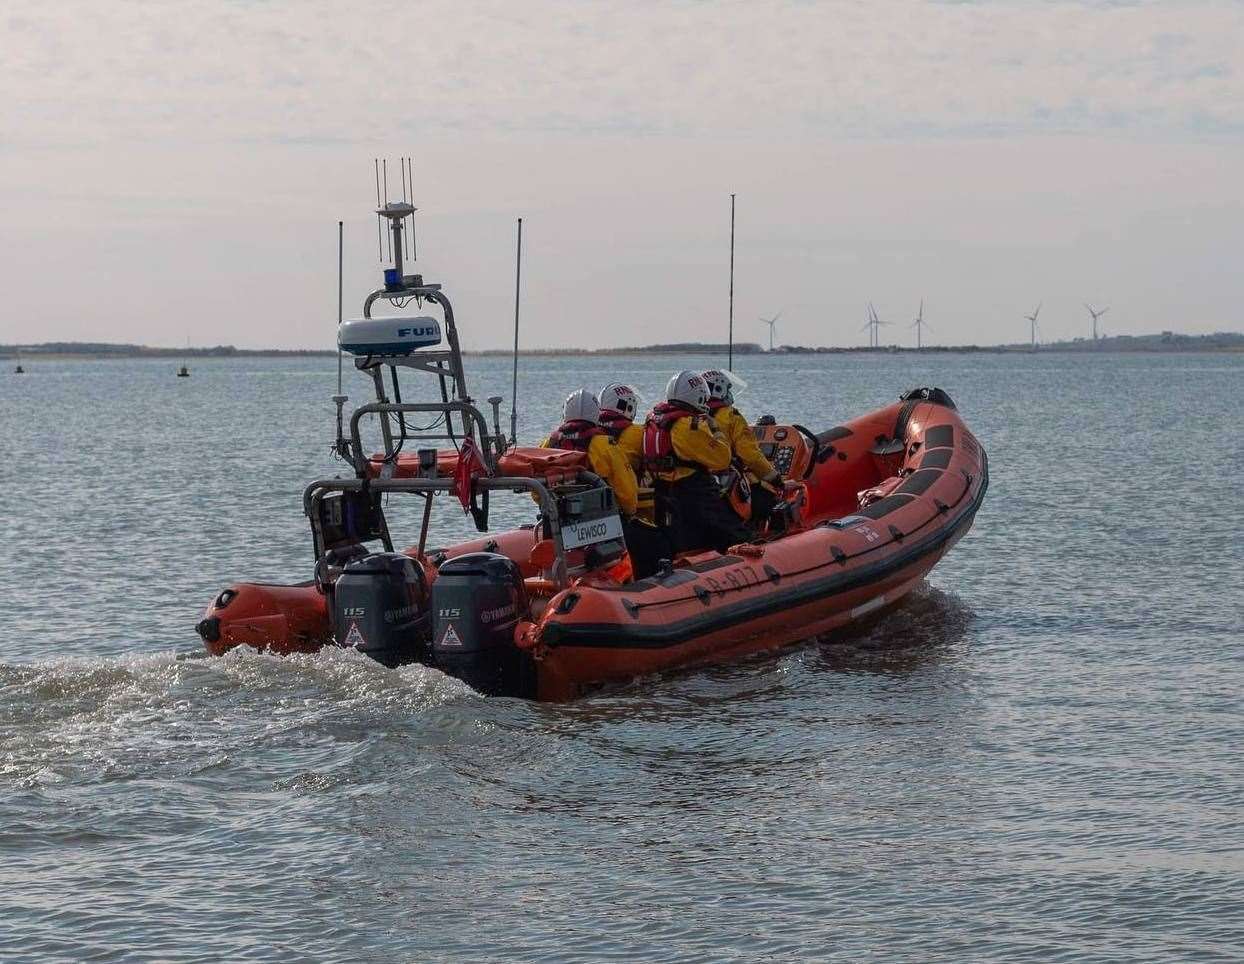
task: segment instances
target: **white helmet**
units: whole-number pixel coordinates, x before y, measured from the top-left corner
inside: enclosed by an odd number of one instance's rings
[[[563,409],[563,422],[584,421],[594,424],[599,424],[600,408],[596,397],[589,391],[585,389],[580,389],[573,392],[566,398]]]
[[[721,370],[713,369],[704,372],[703,376],[708,386],[711,398],[723,401],[726,405],[732,405],[734,401],[733,394],[734,381],[729,373]]]
[[[671,402],[680,402],[699,412],[707,412],[710,396],[707,383],[700,373],[689,370],[684,370],[672,377],[667,386],[667,399]]]
[[[719,399],[729,405],[733,405],[735,392],[746,390],[749,384],[739,375],[729,370],[712,369],[704,372],[703,376],[708,384],[711,397],[715,399]]]
[[[638,411],[639,403],[639,398],[636,392],[628,386],[620,383],[610,383],[601,390],[599,398],[599,406],[602,411],[614,411],[628,419],[634,420]]]

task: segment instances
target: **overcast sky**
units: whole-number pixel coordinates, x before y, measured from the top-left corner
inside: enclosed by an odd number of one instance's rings
[[[780,342],[859,345],[869,299],[902,343],[922,296],[933,343],[994,342],[1027,338],[1025,315],[1040,301],[1047,339],[1088,333],[1084,300],[1113,306],[1103,321],[1108,332],[1244,330],[1244,4],[1233,0],[1145,2],[617,2],[175,2],[6,0],[0,8],[0,342],[61,340],[331,348],[336,314],[336,220],[346,221],[346,314],[355,314],[378,277],[372,157],[413,156],[422,272],[448,287],[466,346],[501,347],[511,340],[514,218],[525,217],[524,344],[587,346],[725,339],[730,192],[737,192],[736,331],[739,341],[766,338],[757,316],[781,311]]]

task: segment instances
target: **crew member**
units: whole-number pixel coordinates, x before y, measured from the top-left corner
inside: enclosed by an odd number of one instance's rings
[[[750,497],[750,520],[757,527],[767,519],[783,490],[782,476],[761,452],[747,419],[736,408],[733,393],[734,381],[729,373],[716,369],[702,373],[710,392],[709,408],[714,424],[728,440],[732,451],[732,462],[736,470],[749,473],[759,485],[744,485]]]
[[[643,578],[655,572],[660,558],[670,558],[671,550],[665,535],[658,528],[636,517],[638,489],[635,473],[619,445],[600,424],[600,411],[597,398],[586,389],[580,389],[568,396],[564,404],[562,424],[541,443],[541,447],[576,450],[587,453],[590,469],[611,487],[621,516],[624,536],[636,578]]]
[[[656,405],[644,424],[643,463],[655,478],[658,496],[672,518],[672,540],[680,551],[711,548],[724,553],[730,546],[749,541],[753,535],[721,497],[719,487],[713,474],[725,471],[730,466],[731,450],[726,437],[716,428],[708,414],[710,395],[707,383],[700,373],[685,370],[674,376],[667,385],[667,401]]]
[[[600,412],[600,425],[618,444],[630,462],[633,470],[638,474],[642,466],[642,450],[643,428],[634,424],[639,402],[638,394],[629,386],[619,383],[610,383],[601,390],[599,398]]]

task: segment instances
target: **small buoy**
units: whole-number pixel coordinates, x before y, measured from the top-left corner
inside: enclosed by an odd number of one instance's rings
[[[190,373],[187,366],[183,366],[177,371],[177,377],[189,377]]]
[[[15,369],[15,374],[21,374],[25,373],[23,366],[19,364]]]

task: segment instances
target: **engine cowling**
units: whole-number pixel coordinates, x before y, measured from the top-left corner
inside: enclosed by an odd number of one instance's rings
[[[393,667],[423,659],[426,655],[430,629],[429,590],[426,574],[418,563],[402,553],[375,553],[347,563],[332,587],[333,623],[337,644],[354,648],[387,666]]]
[[[514,634],[519,622],[530,618],[530,606],[521,571],[514,561],[498,553],[478,552],[455,557],[442,564],[432,589],[432,662],[446,673],[458,677],[484,694],[534,697],[535,673],[530,655],[514,645]]]

